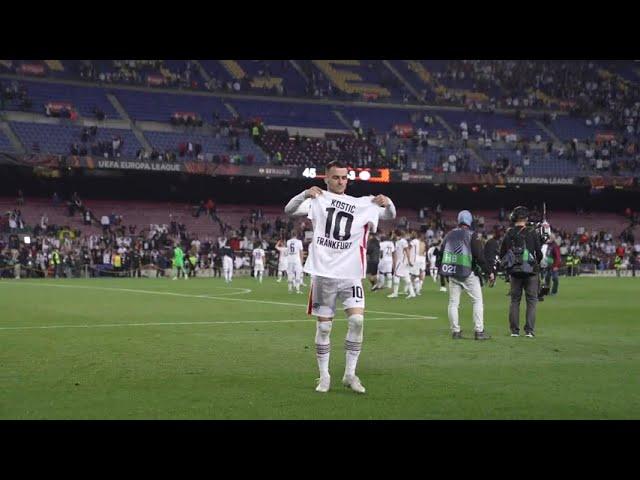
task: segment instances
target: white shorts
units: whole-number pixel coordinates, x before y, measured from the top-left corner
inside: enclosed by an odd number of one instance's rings
[[[254,265],[254,271],[264,271],[264,263],[260,262],[261,263],[256,262]]]
[[[401,263],[396,266],[396,269],[393,275],[401,278],[410,276],[410,268],[408,264]]]
[[[382,274],[392,273],[393,267],[392,259],[381,259],[378,265],[378,271],[381,275]]]
[[[277,270],[281,272],[282,271],[286,271],[287,269],[287,265],[286,261],[279,261]]]
[[[233,265],[234,267],[233,261],[234,260],[230,257],[225,256],[224,258],[223,256],[223,270],[233,270]]]
[[[436,258],[434,257],[433,256],[430,260],[430,269],[435,270],[437,270],[436,262]]]
[[[419,276],[420,274],[426,270],[426,258],[422,257],[417,257],[416,261],[410,271],[410,274],[415,276]]]
[[[312,276],[307,313],[311,315],[330,318],[335,316],[337,299],[341,299],[344,309],[355,308],[365,308],[364,292],[361,280],[345,279],[338,279],[316,276]]]
[[[287,266],[287,275],[290,279],[297,278],[302,278],[303,273],[303,269],[302,264],[298,263],[289,263]]]

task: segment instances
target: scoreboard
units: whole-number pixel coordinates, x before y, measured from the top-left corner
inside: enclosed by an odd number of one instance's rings
[[[359,181],[377,183],[390,183],[391,179],[391,173],[389,168],[353,168],[348,170],[348,179],[351,181]],[[319,168],[313,167],[307,167],[302,172],[302,176],[309,179],[324,178],[326,176],[318,171],[324,171],[324,167]]]

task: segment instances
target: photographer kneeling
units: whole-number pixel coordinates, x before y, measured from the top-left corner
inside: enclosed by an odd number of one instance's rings
[[[509,315],[510,328],[512,337],[519,336],[520,328],[520,301],[524,289],[526,297],[526,316],[525,331],[527,337],[534,337],[536,310],[538,300],[539,280],[539,263],[542,258],[541,243],[540,237],[536,229],[528,224],[529,211],[526,207],[519,206],[515,208],[509,217],[514,224],[506,233],[500,249],[499,258],[510,279],[510,293],[511,301]]]

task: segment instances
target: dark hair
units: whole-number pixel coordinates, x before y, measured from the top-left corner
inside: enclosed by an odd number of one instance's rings
[[[347,164],[339,160],[333,160],[328,163],[325,167],[325,174],[327,174],[331,168],[348,168]]]
[[[523,206],[519,206],[514,209],[510,215],[510,220],[514,223],[519,220],[527,219],[529,216],[529,212],[527,208]]]

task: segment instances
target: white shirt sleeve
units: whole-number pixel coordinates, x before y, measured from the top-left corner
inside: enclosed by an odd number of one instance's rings
[[[308,214],[310,210],[310,204],[311,198],[305,199],[304,192],[302,192],[291,199],[285,207],[284,212],[291,216],[304,216]]]
[[[394,203],[389,198],[390,204],[385,208],[380,207],[380,219],[385,220],[390,220],[395,218],[396,216],[396,209]]]

